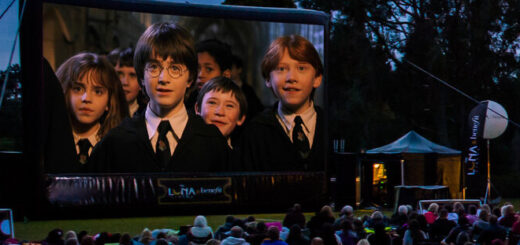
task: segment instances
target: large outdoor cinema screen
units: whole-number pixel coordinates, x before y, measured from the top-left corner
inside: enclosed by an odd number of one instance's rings
[[[262,59],[271,42],[281,36],[296,34],[310,41],[318,52],[322,62],[325,67],[328,20],[326,15],[320,12],[294,9],[281,10],[270,8],[262,8],[227,6],[211,6],[148,1],[144,2],[134,1],[79,1],[72,4],[65,1],[44,1],[42,11],[42,37],[43,55],[54,72],[68,59],[81,52],[89,52],[108,57],[113,50],[120,49],[135,48],[141,34],[152,24],[160,22],[173,22],[188,30],[196,43],[215,38],[229,46],[232,54],[243,61],[243,69],[240,75],[241,81],[251,87],[259,100],[258,108],[264,109],[273,108],[277,100],[271,89],[267,87],[260,71]],[[93,172],[89,170],[79,171],[70,171],[68,167],[61,168],[63,159],[45,155],[44,172],[50,174],[69,174],[73,173],[88,174]],[[314,104],[326,110],[326,66],[323,81],[314,94]],[[317,164],[321,166],[318,171],[325,170],[327,148],[325,145],[323,153]],[[51,147],[63,147],[63,152],[70,148],[70,142],[63,142],[63,146],[55,145]],[[326,133],[322,133],[317,141],[326,145]],[[221,171],[250,171],[250,169],[237,167],[236,169],[227,169]],[[108,171],[112,173],[136,173],[136,171]],[[53,154],[57,151],[46,150],[45,154]],[[245,127],[252,118],[247,118]],[[325,127],[318,131],[327,131]],[[289,171],[301,171],[300,168]],[[144,170],[138,173],[149,173]]]

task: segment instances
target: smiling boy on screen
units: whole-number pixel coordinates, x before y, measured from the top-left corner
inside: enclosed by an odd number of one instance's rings
[[[238,85],[234,83],[231,79],[224,77],[217,77],[212,79],[203,85],[198,96],[195,106],[196,113],[202,117],[207,124],[212,124],[218,127],[223,136],[227,138],[229,147],[233,148],[231,136],[237,126],[241,126],[244,122],[246,118],[247,106],[247,102],[244,94]]]
[[[273,107],[261,113],[247,125],[243,137],[240,147],[240,158],[244,169],[258,171],[316,171],[323,170],[324,166],[325,151],[323,141],[323,112],[319,107],[314,105],[313,98],[315,89],[319,87],[322,81],[323,67],[318,53],[314,47],[309,41],[298,35],[291,35],[277,38],[271,44],[262,61],[261,69],[266,85],[279,100]]]

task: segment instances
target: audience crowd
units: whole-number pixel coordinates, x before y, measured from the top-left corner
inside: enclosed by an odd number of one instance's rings
[[[79,232],[69,231],[65,233],[60,229],[51,230],[44,240],[37,242],[46,245],[166,245],[282,245],[394,245],[398,244],[409,245],[415,244],[432,245],[436,244],[463,245],[473,244],[490,245],[518,245],[520,238],[520,215],[515,212],[513,205],[507,203],[500,207],[466,205],[457,203],[440,205],[432,202],[425,211],[414,210],[410,205],[401,205],[390,218],[380,211],[359,217],[355,216],[353,208],[348,205],[342,208],[338,218],[329,206],[325,206],[307,221],[299,203],[290,208],[282,222],[266,222],[257,220],[252,216],[242,220],[229,215],[223,224],[214,231],[208,224],[205,216],[196,216],[193,225],[179,227],[179,230],[167,229],[143,230],[141,234],[133,237],[129,234],[110,234],[106,232],[92,235],[84,231]],[[7,239],[3,244],[21,244],[15,239]]]

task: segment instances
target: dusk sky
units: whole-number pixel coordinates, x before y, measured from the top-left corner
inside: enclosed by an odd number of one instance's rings
[[[0,20],[0,70],[5,70],[7,67],[11,50],[12,49],[17,27],[18,23],[18,14],[17,10],[19,9],[19,1],[15,0],[15,2],[4,16]],[[0,13],[4,12],[11,2],[11,0],[2,0],[0,3]],[[19,63],[19,48],[17,44],[16,50],[14,54],[12,64]]]

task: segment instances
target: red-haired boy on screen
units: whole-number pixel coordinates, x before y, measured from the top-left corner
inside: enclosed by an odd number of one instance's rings
[[[239,150],[240,154],[240,159],[245,169],[260,171],[316,171],[323,170],[325,151],[323,141],[323,113],[321,109],[314,105],[313,98],[315,89],[319,87],[322,81],[323,67],[318,53],[312,44],[303,37],[296,35],[278,37],[271,44],[262,61],[261,68],[266,86],[272,90],[278,101],[273,107],[261,113],[246,127]]]

